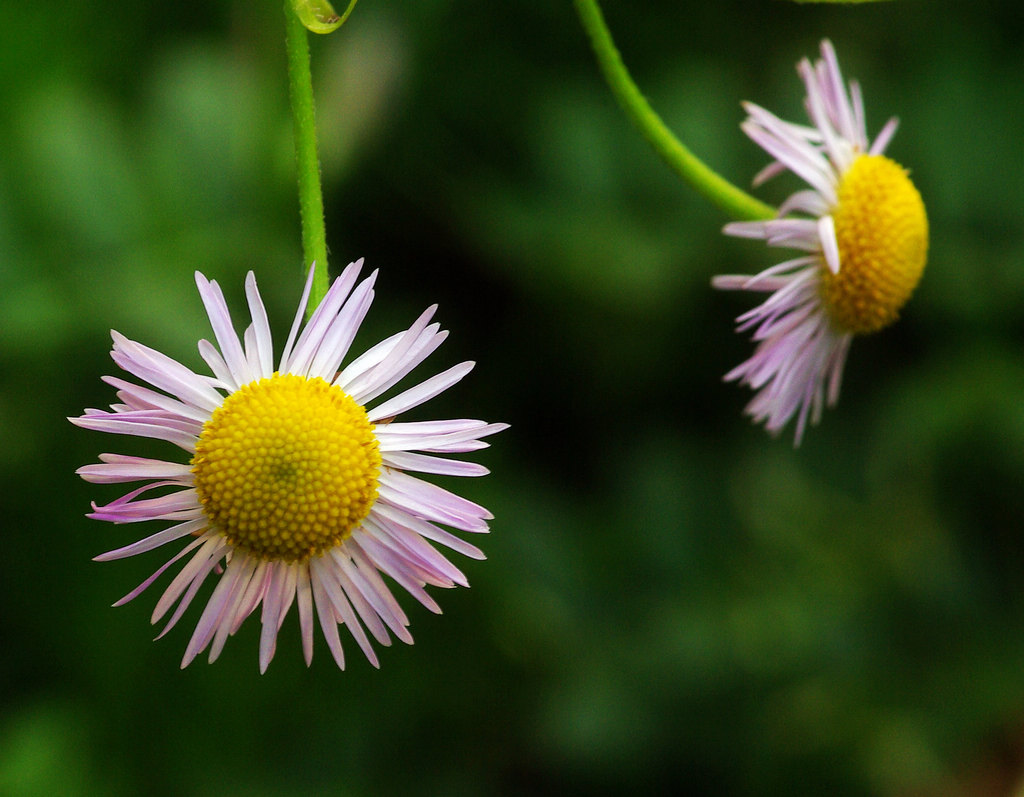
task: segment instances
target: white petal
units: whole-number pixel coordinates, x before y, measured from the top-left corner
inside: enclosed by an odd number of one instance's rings
[[[821,216],[818,222],[818,233],[825,261],[832,274],[838,274],[841,266],[839,248],[835,230],[834,221],[831,215]]]

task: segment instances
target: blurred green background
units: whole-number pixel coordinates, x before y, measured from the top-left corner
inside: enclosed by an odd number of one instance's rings
[[[630,127],[602,82],[569,0],[363,0],[341,32],[312,42],[333,271],[361,255],[381,270],[377,301],[360,339],[366,345],[406,324],[433,301],[452,336],[430,363],[435,371],[469,357],[479,364],[468,380],[427,407],[421,417],[479,417],[513,424],[477,457],[494,475],[457,488],[495,513],[485,562],[459,561],[473,587],[437,595],[446,614],[437,618],[403,596],[417,644],[383,650],[378,672],[348,642],[349,670],[338,672],[320,638],[311,670],[303,665],[293,610],[268,675],[257,675],[258,622],[251,618],[217,663],[177,667],[199,610],[156,644],[148,620],[160,586],[119,610],[108,607],[168,558],[172,549],[106,565],[90,557],[133,540],[140,530],[87,521],[88,504],[120,493],[80,482],[72,472],[104,451],[170,456],[168,448],[76,430],[63,417],[110,404],[109,328],[201,368],[194,341],[210,334],[191,276],[196,268],[220,281],[241,317],[243,273],[255,268],[278,329],[288,324],[300,291],[300,250],[279,6],[276,2],[66,2],[0,5],[0,461],[3,555],[0,584],[0,795],[471,795],[668,793],[702,795],[1013,795],[1024,771],[1024,182],[1024,13],[1010,0],[952,4],[908,0],[842,8],[760,0],[608,2],[605,12],[628,65],[666,122],[713,166],[744,186],[766,159],[739,131],[742,98],[802,120],[796,62],[828,35],[865,92],[871,134],[895,114],[902,124],[888,154],[910,168],[928,207],[933,237],[927,275],[899,325],[853,345],[840,403],[796,450],[740,417],[750,393],[720,380],[752,347],[732,326],[752,298],[711,292],[712,274],[761,270],[780,255],[719,234],[725,219],[677,180]],[[782,179],[759,194],[776,203],[797,185]]]

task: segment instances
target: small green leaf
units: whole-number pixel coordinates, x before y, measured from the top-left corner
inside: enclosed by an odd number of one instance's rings
[[[291,0],[292,7],[302,23],[311,32],[321,34],[328,34],[339,28],[348,17],[355,5],[357,0],[352,0],[342,15],[338,14],[328,0]]]

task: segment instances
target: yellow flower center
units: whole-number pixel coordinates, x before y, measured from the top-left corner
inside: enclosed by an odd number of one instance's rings
[[[253,382],[230,394],[203,427],[191,465],[198,499],[212,528],[222,534],[230,544],[266,560],[305,561],[341,543],[367,514],[376,499],[381,462],[378,444],[365,410],[345,392],[321,379],[278,373]]]
[[[920,195],[901,166],[884,156],[861,155],[855,161],[840,181],[837,206],[832,213],[840,259],[840,271],[834,275],[825,264],[822,268],[821,295],[833,323],[842,331],[861,334],[880,330],[894,321],[918,284],[925,266],[928,243],[928,226],[925,210]]]

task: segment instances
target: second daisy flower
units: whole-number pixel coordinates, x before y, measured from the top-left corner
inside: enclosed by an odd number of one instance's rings
[[[925,266],[928,243],[928,224],[922,199],[903,168],[882,154],[896,130],[896,119],[891,119],[871,143],[867,137],[863,103],[858,83],[844,84],[833,46],[824,40],[819,62],[802,61],[797,68],[807,90],[805,104],[811,127],[786,122],[755,104],[745,103],[748,117],[741,126],[745,133],[776,160],[755,178],[755,185],[788,169],[810,186],[789,196],[771,220],[728,224],[725,234],[763,240],[770,246],[794,249],[805,253],[753,275],[724,275],[712,280],[715,288],[769,293],[767,300],[738,318],[738,331],[752,330],[756,348],[752,356],[724,377],[748,385],[757,392],[745,411],[776,434],[795,416],[797,444],[809,423],[818,423],[824,406],[837,402],[845,359],[853,336],[876,332],[894,321],[918,284]]]

